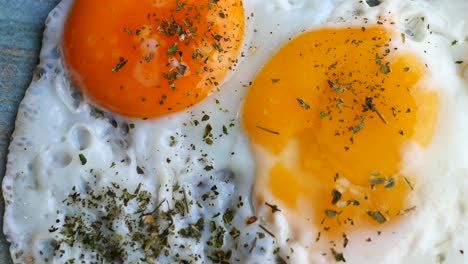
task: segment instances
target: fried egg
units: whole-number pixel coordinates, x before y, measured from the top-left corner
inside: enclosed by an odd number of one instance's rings
[[[447,17],[439,17],[428,11],[430,3],[390,1],[371,9],[363,4],[347,2],[338,7],[328,21],[301,34],[284,45],[260,71],[247,94],[243,109],[243,124],[250,139],[256,162],[256,184],[254,193],[265,214],[274,222],[286,245],[301,253],[291,255],[297,263],[327,263],[334,260],[358,263],[424,263],[448,260],[454,263],[463,263],[464,218],[463,214],[466,198],[462,192],[452,196],[445,192],[466,185],[464,154],[454,154],[455,149],[464,152],[454,140],[450,145],[448,138],[462,138],[460,131],[465,131],[465,122],[460,120],[447,122],[449,112],[465,111],[466,82],[460,74],[459,58],[466,58],[466,45],[462,53],[446,50],[458,43],[457,38],[466,39],[466,26],[460,24],[458,33],[440,31],[450,23]],[[458,226],[441,232],[439,228],[444,224]],[[439,195],[445,196],[443,205],[439,205]],[[433,193],[436,185],[442,193]],[[288,241],[296,241],[297,249]],[[452,204],[447,211],[447,202]]]
[[[464,13],[468,4],[461,0],[447,5],[444,1],[274,0],[182,0],[109,1],[63,0],[48,16],[38,68],[19,108],[15,130],[10,145],[3,191],[6,203],[4,232],[11,243],[11,255],[14,263],[335,263],[464,263],[468,232],[466,223],[468,156],[464,134],[468,134],[468,68],[468,25]]]

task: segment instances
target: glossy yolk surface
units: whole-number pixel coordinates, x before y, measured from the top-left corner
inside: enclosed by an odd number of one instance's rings
[[[220,1],[204,0],[143,0],[139,1],[123,0],[80,0],[75,2],[66,24],[63,47],[66,66],[69,70],[73,83],[99,106],[120,114],[135,117],[154,117],[184,109],[204,99],[215,87],[219,86],[237,59],[242,42],[244,29],[244,14],[241,0]]]
[[[411,175],[405,175],[400,172],[402,161],[401,151],[405,143],[414,142],[424,147],[431,142],[438,109],[438,95],[423,88],[420,81],[427,74],[425,66],[414,56],[409,53],[401,52],[396,47],[404,45],[400,36],[382,26],[374,26],[366,28],[327,28],[306,33],[291,41],[277,53],[258,75],[247,95],[243,111],[244,125],[255,146],[257,164],[267,164],[262,153],[267,151],[274,161],[264,174],[265,168],[257,167],[256,193],[260,204],[277,202],[296,218],[319,227],[322,232],[334,236],[355,229],[372,229],[391,222],[395,223],[403,215],[411,212],[412,205],[409,198],[417,182]]]

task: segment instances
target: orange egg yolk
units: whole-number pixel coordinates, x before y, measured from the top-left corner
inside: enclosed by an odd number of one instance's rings
[[[74,85],[96,104],[115,113],[133,117],[155,117],[182,110],[199,102],[223,82],[227,74],[236,62],[242,43],[244,31],[244,13],[241,0],[218,1],[208,0],[142,0],[138,1],[124,0],[76,0],[66,23],[63,44],[64,59]]]
[[[257,164],[257,180],[255,191],[261,205],[276,203],[287,210],[291,217],[317,226],[323,234],[340,235],[351,230],[373,230],[389,223],[395,223],[414,208],[410,198],[418,180],[412,176],[402,173],[402,152],[405,145],[412,142],[424,147],[430,144],[437,120],[438,106],[438,94],[423,86],[421,80],[428,75],[426,67],[415,55],[401,51],[397,47],[404,47],[404,39],[391,30],[378,25],[365,28],[326,28],[302,34],[282,48],[260,72],[248,93],[243,110],[243,123],[252,142]],[[265,152],[273,161],[265,162]]]

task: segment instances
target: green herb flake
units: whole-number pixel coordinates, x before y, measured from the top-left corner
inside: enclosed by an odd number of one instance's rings
[[[214,167],[210,165],[206,165],[204,168],[205,171],[210,171],[214,169]]]
[[[320,119],[323,119],[329,115],[324,111],[321,111],[320,114]]]
[[[368,215],[372,217],[373,219],[374,220],[381,224],[385,223],[387,220],[387,218],[379,211],[374,211],[370,212],[369,210]]]
[[[241,234],[240,230],[236,229],[238,228],[233,227],[229,233],[230,236],[235,239],[239,237]]]
[[[358,125],[349,127],[349,131],[351,131],[355,134],[359,132],[363,129],[365,125],[364,121],[361,121]]]
[[[333,218],[338,214],[336,210],[326,209],[325,211],[325,215],[329,218]]]
[[[275,135],[279,135],[281,133],[268,129],[261,126],[257,125],[256,127],[259,129],[263,130],[267,132]]]
[[[132,35],[132,31],[130,29],[126,28],[124,28],[124,32],[125,32],[130,35]]]
[[[332,247],[331,251],[333,256],[334,257],[336,262],[346,262],[346,260],[343,254],[344,253],[340,253],[336,251]]]
[[[220,43],[217,43],[213,44],[213,46],[218,52],[222,52],[223,50],[223,49]]]
[[[265,227],[263,225],[259,225],[259,227],[269,235],[274,238],[275,238],[275,235]]]
[[[232,222],[234,218],[234,211],[230,209],[227,209],[223,215],[223,222],[226,224],[230,225]]]
[[[218,226],[215,221],[210,221],[210,230],[212,235],[207,243],[207,244],[216,248],[222,248],[224,244],[224,239],[225,231],[223,227],[222,226]]]
[[[334,205],[338,203],[342,197],[342,193],[335,189],[333,189],[331,193],[332,197],[332,202],[330,202]]]
[[[112,72],[116,73],[119,72],[127,63],[129,61],[122,57],[119,58],[119,63],[116,64],[112,70]]]
[[[136,168],[137,174],[141,175],[144,174],[144,171],[141,167],[137,166]]]
[[[416,209],[418,207],[414,206],[409,208],[401,210],[399,210],[401,211],[397,214],[403,216],[408,214],[416,210]]]
[[[385,183],[386,181],[386,179],[382,177],[378,177],[380,178],[370,178],[369,181],[371,184],[372,185],[380,185]]]
[[[179,44],[175,43],[173,44],[169,47],[167,51],[167,55],[173,55],[177,53],[178,51],[178,45]]]
[[[276,213],[277,212],[281,212],[281,211],[278,207],[277,205],[273,205],[266,202],[265,201],[265,205],[266,205],[271,208],[272,214]]]
[[[310,105],[309,105],[302,99],[301,98],[297,98],[297,101],[303,109],[308,110],[311,108]]]
[[[208,121],[210,118],[210,116],[205,114],[202,118],[202,121]]]
[[[380,70],[382,73],[387,74],[391,72],[391,70],[389,66],[387,65],[381,65]]]
[[[81,162],[82,165],[85,165],[87,163],[87,159],[84,154],[79,154],[79,158]]]
[[[410,189],[412,192],[414,189],[414,188],[412,184],[410,181],[408,181],[410,180],[405,177],[403,177],[404,180],[407,185]]]
[[[187,228],[183,229],[180,229],[178,233],[183,237],[186,238],[194,238],[198,243],[200,239],[204,230],[204,218],[199,218],[197,222],[193,224],[189,224]]]
[[[360,202],[354,199],[350,199],[352,200],[348,200],[346,203],[347,205],[351,205],[358,206],[360,205]]]
[[[395,179],[392,177],[388,179],[387,180],[387,181],[385,185],[386,190],[387,189],[391,189],[395,187],[396,183]]]
[[[333,82],[329,80],[327,80],[328,83],[331,88],[336,92],[341,94],[342,93],[346,92],[347,90],[347,89],[340,87],[338,82]]]
[[[280,79],[273,78],[271,79],[272,83],[276,83],[280,82]]]

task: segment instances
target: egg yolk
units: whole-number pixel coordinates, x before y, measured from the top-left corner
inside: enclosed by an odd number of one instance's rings
[[[229,71],[235,64],[241,47],[244,31],[244,13],[241,0],[142,0],[138,1],[124,0],[76,0],[66,23],[63,44],[64,59],[74,85],[96,104],[115,113],[133,117],[155,117],[182,110],[193,105],[202,100],[221,84]]]
[[[260,72],[248,93],[243,110],[243,123],[252,142],[257,164],[257,181],[255,189],[260,205],[275,202],[286,209],[292,217],[317,226],[323,234],[340,235],[348,231],[362,229],[373,230],[389,223],[397,223],[401,216],[410,213],[414,208],[410,198],[416,184],[415,178],[402,172],[402,150],[405,144],[414,143],[424,147],[430,144],[437,120],[438,106],[438,94],[423,86],[422,79],[428,75],[426,67],[416,56],[398,49],[404,46],[404,38],[383,26],[376,25],[365,28],[326,28],[305,33],[291,41],[276,54]],[[266,156],[270,157],[271,162],[264,162]]]

